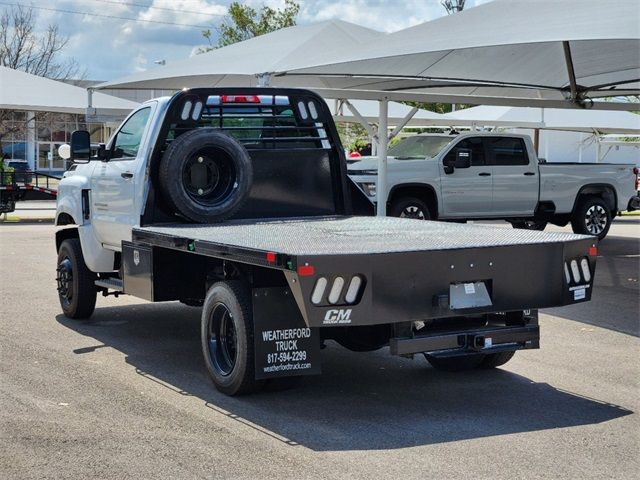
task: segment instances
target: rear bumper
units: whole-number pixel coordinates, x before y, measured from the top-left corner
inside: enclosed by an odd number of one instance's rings
[[[640,196],[636,194],[636,196],[631,197],[628,203],[627,210],[627,211],[631,211],[640,210]]]
[[[335,327],[373,325],[477,315],[498,312],[507,312],[556,307],[590,300],[596,257],[590,251],[596,247],[592,238],[583,238],[572,242],[509,246],[487,248],[408,252],[385,254],[314,257],[298,258],[300,263],[314,266],[315,275],[299,276],[292,272],[284,273],[308,327]],[[348,302],[343,294],[332,301],[328,300],[328,295],[339,278],[345,286],[341,292],[346,291],[351,279],[357,276],[362,278],[361,292],[355,302]],[[572,263],[577,270],[582,262],[586,262],[589,272],[588,278],[580,278],[579,270],[572,279],[569,269]],[[315,302],[312,297],[322,278],[325,286]],[[464,300],[468,297],[470,302],[458,302],[453,294],[460,291]],[[472,298],[479,290],[480,285],[486,294],[483,298]]]
[[[394,355],[409,355],[417,353],[426,353],[443,357],[480,353],[492,353],[502,351],[515,351],[513,350],[539,348],[539,325],[534,325],[507,327],[490,327],[466,331],[426,335],[409,338],[394,338],[390,340],[390,353]]]

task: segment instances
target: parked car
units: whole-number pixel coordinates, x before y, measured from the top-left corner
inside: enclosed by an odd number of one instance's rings
[[[505,219],[516,228],[543,229],[549,222],[563,227],[570,222],[575,233],[595,235],[601,239],[605,237],[615,216],[619,211],[639,209],[640,204],[635,185],[636,178],[632,166],[619,164],[546,163],[539,160],[529,136],[521,135],[471,132],[454,136],[427,134],[410,137],[390,148],[388,161],[387,210],[391,216],[462,221],[476,219]],[[364,157],[359,161],[348,163],[348,174],[373,203],[377,201],[377,157]]]

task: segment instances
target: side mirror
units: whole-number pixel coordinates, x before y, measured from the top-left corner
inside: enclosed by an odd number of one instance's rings
[[[455,166],[457,168],[469,168],[471,165],[472,153],[471,149],[459,148],[456,149]]]
[[[91,155],[90,134],[88,131],[78,130],[72,133],[71,137],[70,152],[70,156],[73,161],[77,163],[85,163],[89,161]]]

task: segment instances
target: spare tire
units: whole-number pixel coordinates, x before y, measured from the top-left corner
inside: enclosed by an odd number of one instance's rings
[[[159,171],[159,180],[163,195],[175,212],[193,222],[202,223],[220,222],[237,212],[248,197],[253,182],[253,170],[250,157],[243,145],[229,135],[213,128],[198,128],[183,134],[171,143],[165,152],[161,161]]]

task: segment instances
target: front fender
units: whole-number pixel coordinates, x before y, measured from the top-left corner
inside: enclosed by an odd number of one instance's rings
[[[82,191],[90,188],[89,178],[83,175],[75,174],[62,179],[59,185],[56,206],[56,214],[55,225],[63,225],[71,223],[79,225],[84,225],[90,221],[84,221],[82,207]],[[71,222],[68,217],[71,217]]]

